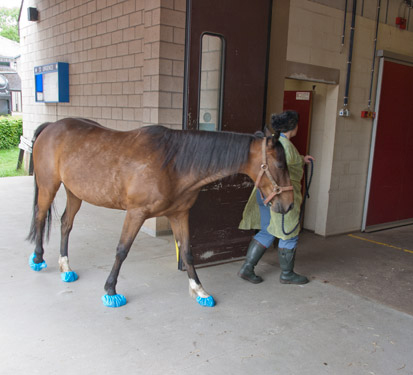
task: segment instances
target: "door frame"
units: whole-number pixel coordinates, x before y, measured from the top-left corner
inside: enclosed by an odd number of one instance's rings
[[[368,210],[370,194],[372,175],[374,158],[377,130],[380,103],[381,95],[382,82],[383,70],[383,60],[382,56],[379,60],[379,68],[377,86],[376,92],[375,107],[375,117],[373,121],[372,133],[369,160],[368,167],[367,180],[363,212],[362,225],[361,230],[362,232],[366,231],[366,226]]]
[[[189,91],[188,93],[189,81],[189,64],[191,36],[190,34],[191,26],[191,16],[190,18],[191,11],[191,7],[192,3],[190,0],[186,0],[186,10],[185,33],[185,42],[184,65],[184,74],[183,101],[182,124],[182,129],[187,131],[188,127],[187,122],[188,103]]]
[[[188,130],[188,120],[187,116],[189,91],[188,92],[189,82],[189,67],[190,45],[190,18],[188,10],[186,14],[187,19],[186,28],[184,67],[184,85],[183,108],[183,120],[182,122],[183,130]],[[223,53],[221,59],[221,82],[225,81],[224,80],[225,72],[226,41],[222,34],[211,32],[203,32],[200,36],[201,41],[199,42],[202,50],[202,39],[204,35],[209,35],[219,37],[221,38],[223,45]],[[222,85],[220,89],[219,109],[219,131],[221,131],[222,125],[223,104],[224,100],[224,85]],[[199,61],[198,78],[198,88],[201,84],[201,71],[202,57]],[[202,97],[198,94],[198,108],[200,108],[200,98]],[[189,6],[192,0],[187,0],[187,11]]]

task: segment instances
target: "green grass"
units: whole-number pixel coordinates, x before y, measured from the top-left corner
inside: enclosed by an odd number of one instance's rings
[[[16,168],[18,160],[19,152],[19,147],[14,147],[16,148],[5,150],[0,150],[0,177],[22,176],[27,175],[26,171],[22,168],[17,171],[16,172]]]

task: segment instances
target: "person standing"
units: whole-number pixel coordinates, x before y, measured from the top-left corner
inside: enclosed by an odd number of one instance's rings
[[[273,242],[275,238],[279,238],[278,249],[278,254],[281,271],[280,282],[284,284],[304,284],[309,282],[308,278],[294,272],[295,257],[300,229],[299,221],[302,198],[301,189],[301,184],[304,163],[309,164],[314,159],[311,155],[301,156],[290,140],[298,133],[299,116],[297,112],[288,110],[279,114],[272,114],[271,119],[271,125],[274,132],[280,135],[279,140],[284,148],[288,168],[294,191],[294,207],[284,217],[285,232],[297,225],[296,229],[291,234],[285,234],[282,227],[282,214],[273,212],[269,206],[265,206],[257,188],[254,189],[244,209],[243,217],[238,229],[260,229],[249,245],[245,261],[237,276],[253,283],[259,283],[264,280],[254,272],[254,268],[264,254],[266,250]]]

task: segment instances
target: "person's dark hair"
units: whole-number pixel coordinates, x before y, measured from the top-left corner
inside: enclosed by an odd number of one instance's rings
[[[271,127],[273,128],[274,132],[278,134],[287,132],[294,129],[297,125],[299,120],[299,114],[295,111],[291,110],[287,110],[279,114],[271,114]]]

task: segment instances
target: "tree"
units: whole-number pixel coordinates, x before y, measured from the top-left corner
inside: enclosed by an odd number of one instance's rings
[[[13,9],[5,8],[0,8],[0,35],[11,40],[18,42],[20,41],[18,30],[18,24],[19,8],[11,8]]]

